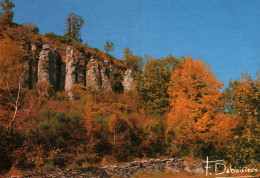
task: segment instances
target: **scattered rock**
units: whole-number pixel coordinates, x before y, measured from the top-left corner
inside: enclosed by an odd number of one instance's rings
[[[29,175],[25,177],[29,177],[61,177],[101,177],[111,177],[115,175],[119,176],[120,177],[130,177],[134,175],[136,173],[141,170],[147,172],[180,172],[181,168],[184,164],[185,165],[184,170],[191,173],[204,173],[204,171],[203,167],[200,167],[194,166],[198,168],[194,169],[193,169],[188,166],[188,163],[178,159],[166,159],[162,160],[158,159],[154,160],[152,159],[149,161],[136,161],[122,165],[115,165],[105,166],[100,168],[94,167],[90,167],[82,169],[77,169],[73,170],[69,169],[62,171],[56,172],[52,172],[48,174],[44,175]]]

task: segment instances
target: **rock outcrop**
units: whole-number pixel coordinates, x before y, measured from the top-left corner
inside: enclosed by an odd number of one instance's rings
[[[108,63],[108,61],[103,61],[106,63],[102,66],[104,67],[101,69],[102,87],[107,90],[114,91],[115,87],[115,82],[113,73],[114,67],[113,65]]]
[[[87,87],[91,87],[95,89],[99,89],[102,84],[101,74],[100,73],[101,67],[98,63],[97,60],[92,57],[91,57],[90,61],[87,66],[86,73],[86,85]]]
[[[30,44],[24,40],[21,43],[21,47],[24,52],[28,57],[28,58],[24,64],[24,66],[27,70],[25,79],[27,84],[29,88],[34,88],[37,82],[47,82],[54,86],[55,91],[64,89],[70,93],[73,85],[78,84],[95,89],[103,88],[111,91],[115,91],[115,78],[114,71],[116,67],[113,63],[107,59],[103,59],[99,56],[96,60],[93,56],[89,59],[89,55],[87,51],[81,52],[68,45],[66,51],[59,49],[55,48],[49,44],[45,44],[39,47],[34,44]],[[133,89],[133,70],[127,69],[123,78],[122,84],[125,90]]]
[[[91,87],[95,89],[99,89],[102,87],[107,90],[114,91],[115,85],[114,76],[113,74],[114,66],[107,61],[102,62],[98,62],[97,60],[92,57],[91,58],[89,64],[87,65],[86,76],[86,85],[87,87]]]
[[[65,90],[70,91],[73,85],[77,83],[77,71],[78,59],[75,54],[74,50],[70,47],[68,47],[66,53],[66,59],[65,64],[66,68],[65,73]]]
[[[49,68],[50,58],[51,54],[50,53],[49,45],[44,45],[41,52],[40,53],[38,65],[38,82],[42,82],[47,81],[45,82],[50,82]]]
[[[53,85],[53,86],[55,90],[59,90],[62,89],[60,85],[60,82],[64,76],[61,75],[61,59],[60,55],[56,52],[51,50],[49,45],[43,45],[42,50],[39,55],[38,70],[38,82],[48,82]]]
[[[86,60],[84,57],[84,55],[77,53],[71,46],[67,47],[66,56],[65,69],[66,67],[65,78],[65,90],[70,91],[72,87],[72,85],[76,84],[80,84],[85,86],[86,84],[85,75],[86,77]]]
[[[129,69],[128,68],[125,72],[123,79],[122,86],[123,84],[124,90],[125,91],[134,89],[134,74],[133,70]]]

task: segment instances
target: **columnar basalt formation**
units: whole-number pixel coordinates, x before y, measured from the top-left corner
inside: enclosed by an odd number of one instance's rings
[[[92,56],[89,63],[88,63],[86,71],[86,85],[87,87],[91,87],[95,89],[99,89],[102,84],[102,81],[100,72],[101,66],[99,65],[97,60],[92,57],[94,56]]]
[[[34,88],[37,82],[47,82],[51,84],[55,90],[64,90],[71,92],[73,84],[78,84],[95,89],[103,88],[111,91],[115,91],[115,78],[114,71],[116,67],[110,60],[100,58],[96,59],[92,56],[89,60],[89,55],[87,51],[81,52],[70,46],[67,47],[66,51],[59,49],[59,50],[50,44],[46,44],[39,46],[22,41],[21,46],[23,50],[27,57],[24,67],[26,71],[25,81],[29,88]],[[133,89],[133,71],[129,69],[125,71],[123,79],[122,84],[125,90]],[[61,55],[63,56],[61,59]]]
[[[43,45],[42,50],[40,53],[39,57],[38,68],[38,82],[50,82],[49,77],[49,70],[50,56],[53,56],[49,53],[51,53],[49,49],[50,48],[49,45]]]
[[[65,82],[65,90],[70,91],[72,87],[72,85],[77,83],[77,69],[78,59],[75,54],[74,50],[70,47],[67,48],[66,56],[66,60],[65,65],[66,63]]]
[[[89,63],[88,63],[86,71],[86,85],[87,87],[91,87],[95,89],[100,89],[101,87],[107,90],[114,91],[115,86],[115,82],[113,73],[114,69],[114,65],[109,63],[106,59],[104,62],[99,62],[92,56]]]
[[[53,85],[53,86],[55,90],[59,90],[60,88],[59,81],[64,77],[60,75],[61,73],[61,60],[60,55],[56,52],[51,50],[49,45],[43,45],[42,50],[39,55],[38,70],[38,82],[47,82]]]
[[[125,92],[126,90],[130,90],[134,89],[134,74],[133,70],[129,69],[128,68],[125,72],[123,79],[123,82],[122,82]]]
[[[101,70],[102,86],[103,88],[107,90],[114,91],[115,87],[115,81],[113,73],[114,69],[114,65],[110,64],[109,64],[107,60],[104,60],[105,64],[103,66]]]

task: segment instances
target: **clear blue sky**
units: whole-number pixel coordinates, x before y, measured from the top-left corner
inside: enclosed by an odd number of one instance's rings
[[[104,44],[107,39],[115,43],[115,51],[110,53],[118,58],[122,58],[122,51],[128,46],[135,54],[140,56],[149,55],[155,58],[167,57],[170,54],[176,57],[191,55],[193,58],[202,59],[211,66],[211,69],[219,80],[227,84],[230,79],[241,79],[241,72],[247,72],[256,79],[256,72],[260,70],[260,0],[12,0],[17,5],[14,9],[14,21],[20,23],[32,22],[40,28],[40,33],[53,32],[60,35],[64,33],[65,25],[64,21],[70,11],[85,18],[85,24],[81,31],[83,42],[91,46],[103,50]]]

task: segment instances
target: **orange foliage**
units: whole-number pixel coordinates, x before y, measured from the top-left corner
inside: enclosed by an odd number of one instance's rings
[[[8,38],[3,38],[5,39],[1,39],[0,44],[0,98],[0,108],[1,114],[2,116],[6,114],[6,113],[2,111],[9,111],[10,113],[9,109],[15,110],[13,117],[10,124],[11,125],[16,116],[17,110],[19,106],[21,95],[21,89],[24,79],[24,75],[26,70],[22,62],[23,58],[23,54],[21,50],[18,45]]]
[[[5,86],[6,88],[6,81],[9,81],[10,88],[16,86],[18,79],[19,81],[19,76],[21,76],[23,72],[22,58],[23,54],[21,50],[18,45],[15,44],[12,40],[8,38],[5,38],[0,40],[0,86]]]
[[[228,139],[228,135],[235,124],[229,116],[223,115],[219,109],[224,104],[223,95],[219,90],[223,84],[221,83],[215,78],[213,73],[209,70],[209,66],[205,66],[203,61],[194,60],[190,57],[182,60],[182,68],[175,70],[172,75],[171,80],[171,86],[169,87],[170,103],[172,108],[167,119],[167,129],[166,133],[170,142],[170,148],[178,152],[182,149],[188,151],[193,155],[200,154],[202,147],[206,148],[212,146],[212,144],[216,142],[216,135],[219,142],[220,141],[226,143],[226,139]],[[221,134],[223,130],[225,130],[225,134]]]

